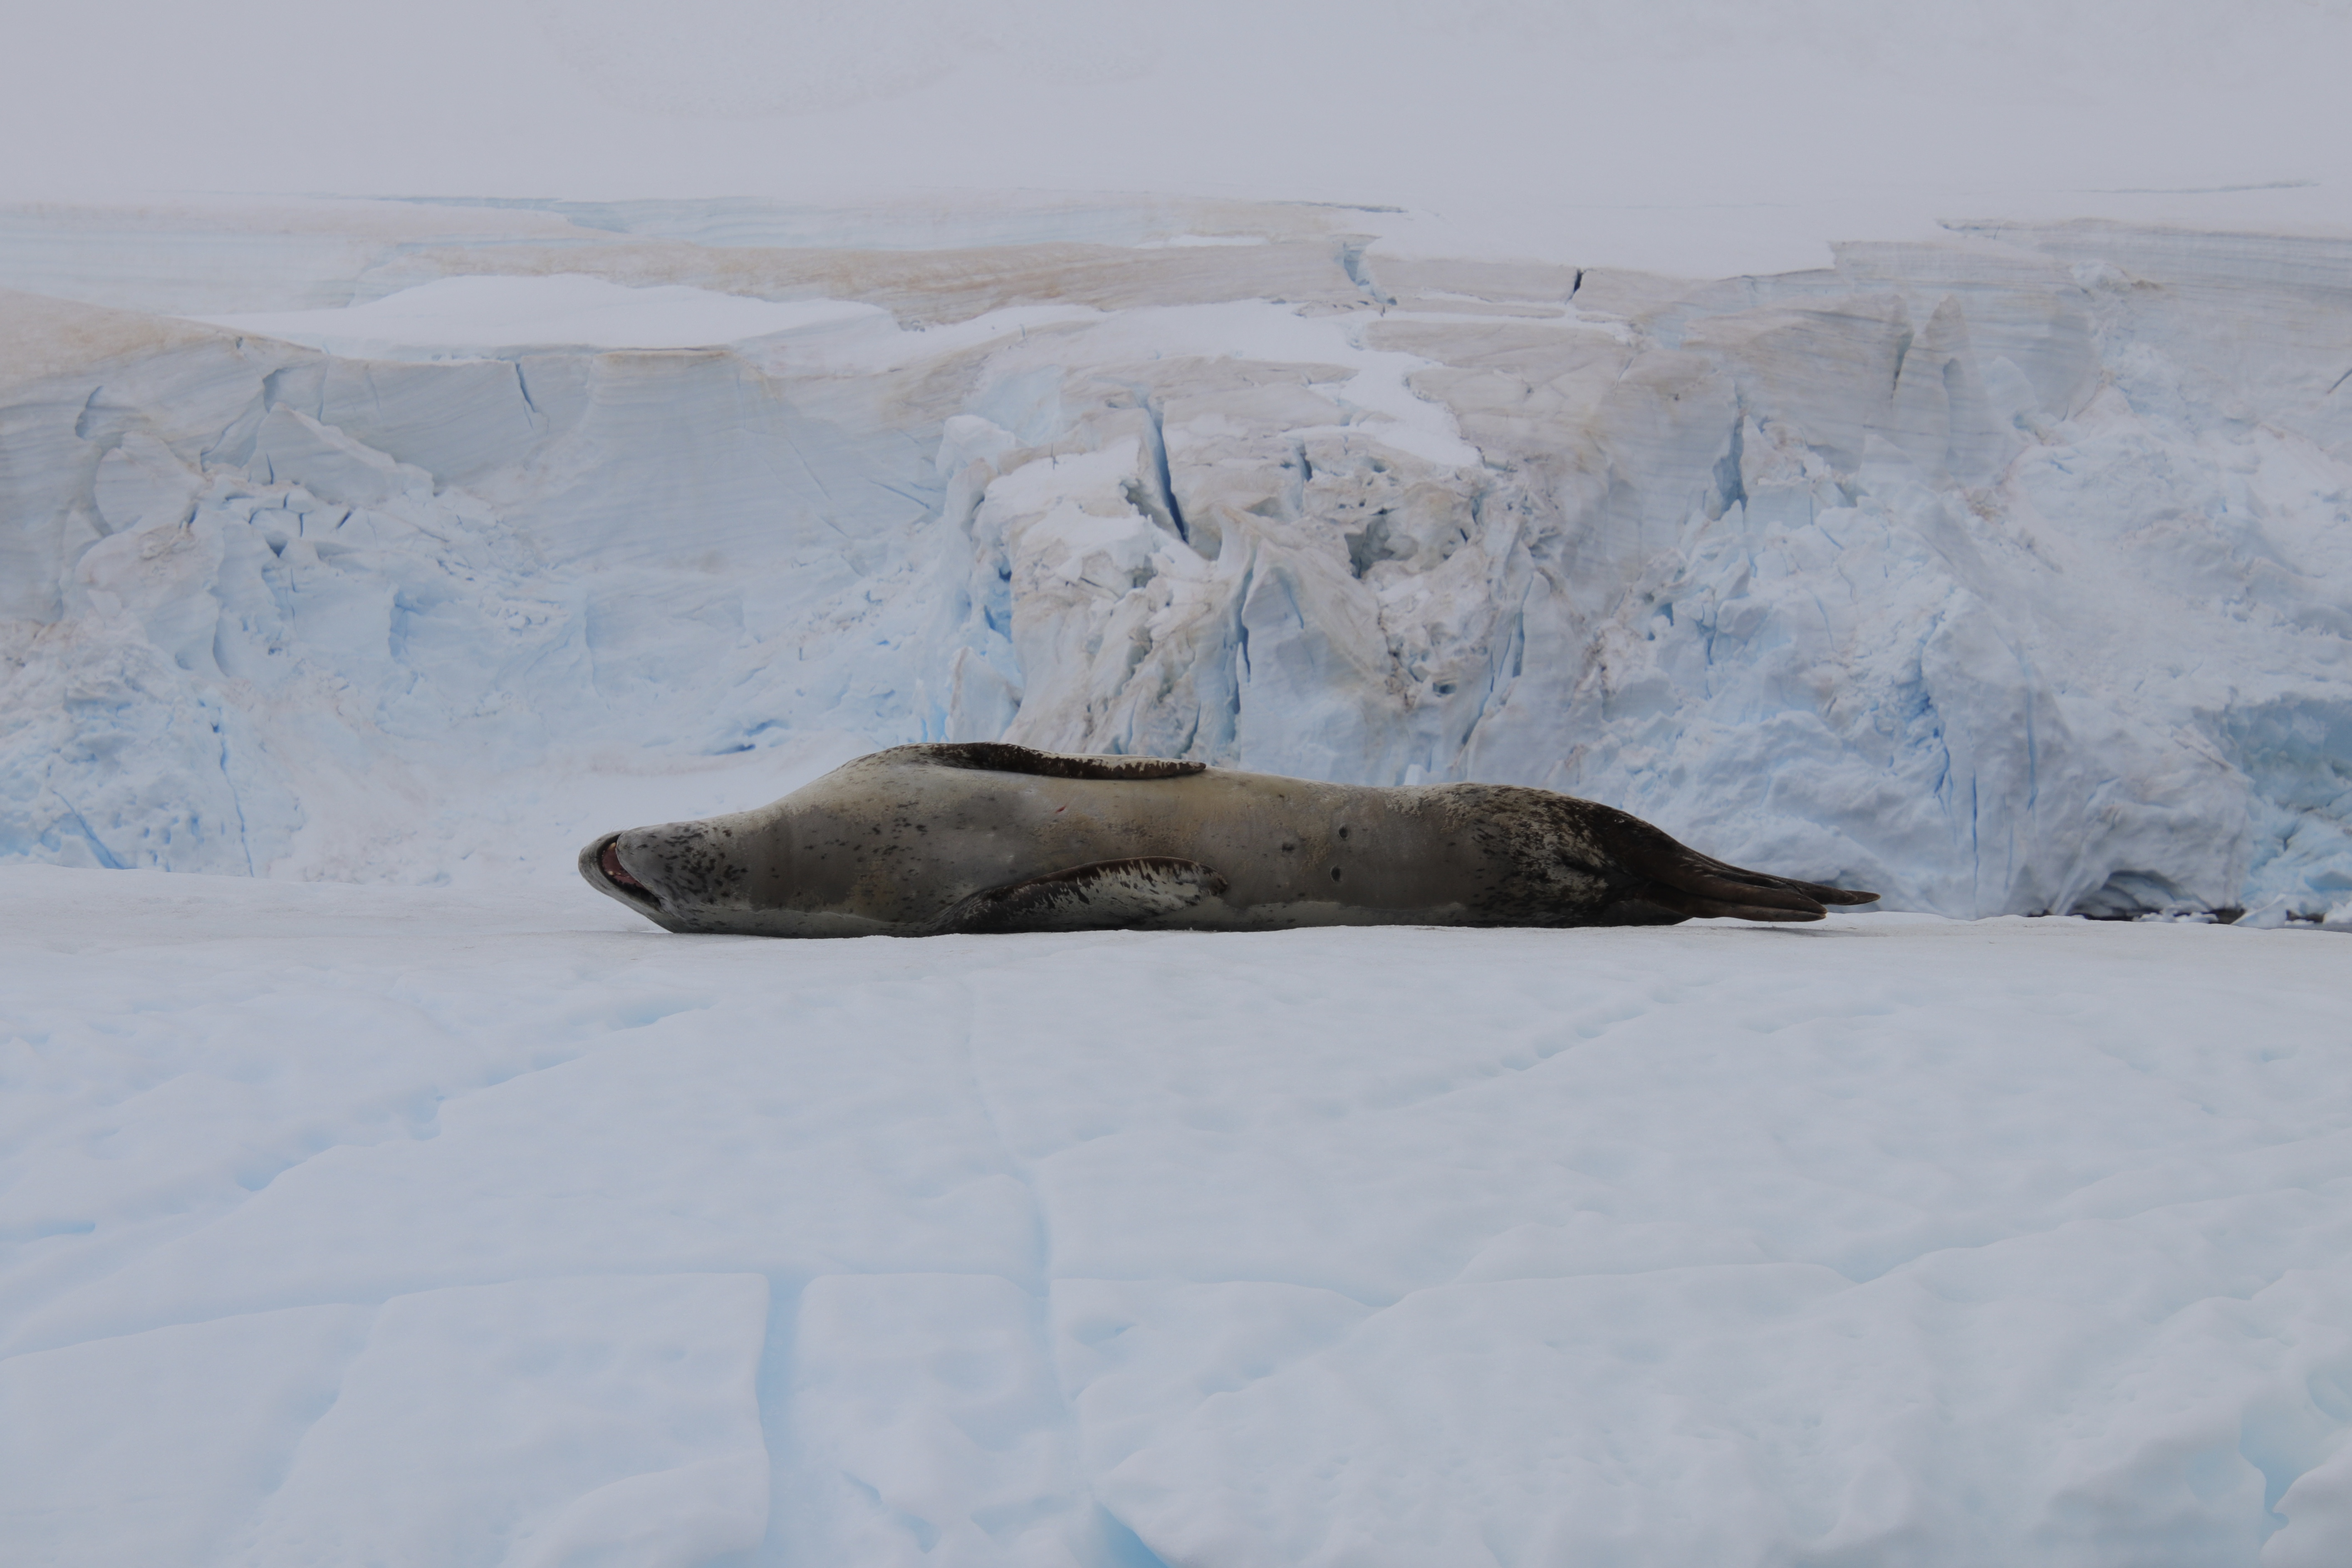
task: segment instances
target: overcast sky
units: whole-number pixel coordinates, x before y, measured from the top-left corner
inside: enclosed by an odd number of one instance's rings
[[[1166,0],[1148,5],[1065,0],[951,5],[934,0],[419,0],[352,6],[314,0],[224,0],[205,5],[16,0],[0,60],[0,195],[79,198],[212,192],[604,196],[748,195],[828,200],[935,190],[1108,190],[1380,203],[1438,210],[1503,244],[1538,250],[1577,211],[1720,234],[1778,226],[1899,228],[1926,216],[2052,216],[2072,211],[2352,226],[2343,83],[2352,64],[2352,0],[2010,0],[1898,5],[1846,0],[1425,1]]]

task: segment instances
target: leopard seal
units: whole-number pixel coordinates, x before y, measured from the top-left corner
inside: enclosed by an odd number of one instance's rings
[[[1696,916],[1802,922],[1877,896],[1746,870],[1699,855],[1652,826],[1606,805],[1529,787],[1471,784],[1391,787],[1331,784],[1166,759],[1061,755],[998,742],[903,745],[865,756],[758,810],[604,834],[582,849],[579,869],[590,884],[669,931],[812,937],[1145,928],[1253,930],[1353,924],[1548,927],[1675,923]]]

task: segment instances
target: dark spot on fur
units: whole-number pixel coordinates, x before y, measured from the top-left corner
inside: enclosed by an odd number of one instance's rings
[[[1331,868],[1331,877],[1335,883],[1342,879],[1342,869],[1337,866]]]
[[[1344,826],[1338,828],[1338,837],[1341,839],[1347,839],[1349,836],[1349,828]]]

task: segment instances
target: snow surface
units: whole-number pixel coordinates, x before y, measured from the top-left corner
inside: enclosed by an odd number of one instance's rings
[[[335,310],[269,312],[208,318],[210,324],[299,343],[348,358],[397,358],[412,349],[469,351],[535,345],[650,349],[705,346],[846,322],[888,320],[880,307],[826,300],[778,303],[678,285],[630,289],[597,278],[561,274],[545,278],[466,277],[440,279],[363,304]]]
[[[1725,859],[1882,890],[1891,907],[1949,914],[2250,912],[2260,922],[2352,918],[2352,241],[2067,224],[1954,226],[1935,244],[1842,244],[1830,268],[1705,282],[1591,267],[1401,255],[1343,212],[1177,201],[1005,209],[1024,241],[957,229],[943,248],[842,249],[811,242],[812,216],[753,203],[543,204],[498,211],[344,203],[306,210],[314,246],[250,215],[43,209],[0,240],[0,274],[54,291],[0,297],[0,858],[301,878],[462,882],[569,863],[597,776],[705,778],[729,756],[775,754],[698,810],[761,805],[809,746],[834,757],[918,738],[992,738],[1372,783],[1471,778],[1545,785],[1622,805]],[[870,243],[895,218],[850,213],[841,226]],[[71,302],[66,256],[100,258]],[[1154,245],[1210,231],[1258,245]]]
[[[98,1565],[780,1562],[857,1564],[2047,1563],[2333,1568],[2352,1534],[2352,1093],[2340,942],[2288,931],[1861,915],[1796,931],[1706,921],[1663,931],[1353,931],[793,942],[665,936],[584,889],[466,892],[0,868],[0,1533],[11,1562]]]

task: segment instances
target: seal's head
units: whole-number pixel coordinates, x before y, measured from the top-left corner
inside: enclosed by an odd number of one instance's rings
[[[749,907],[748,888],[752,868],[730,818],[718,818],[635,828],[602,836],[583,847],[577,864],[588,884],[670,931],[730,930],[739,923],[729,916]]]

